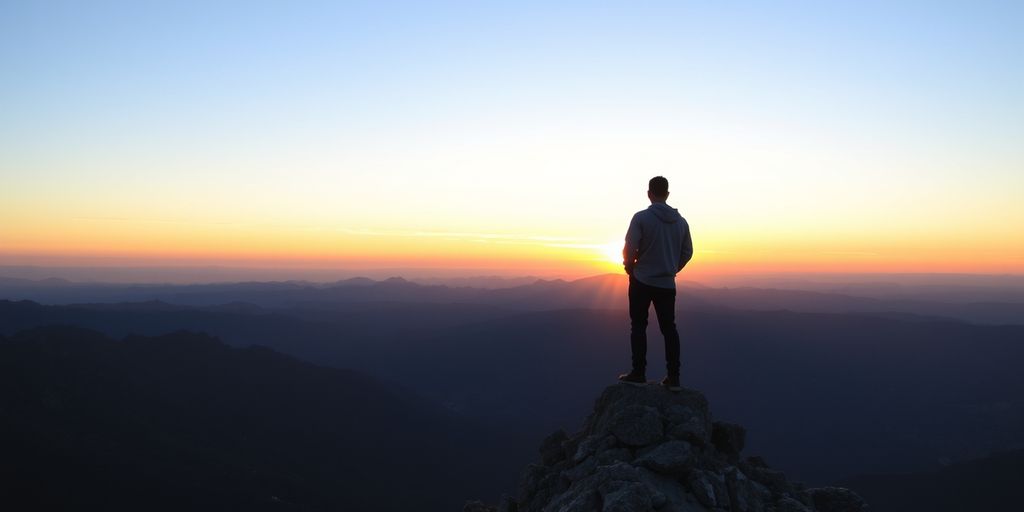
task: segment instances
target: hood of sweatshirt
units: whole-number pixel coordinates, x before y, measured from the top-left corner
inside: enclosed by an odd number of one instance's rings
[[[658,218],[660,220],[665,223],[675,223],[682,219],[682,218],[677,209],[671,207],[664,203],[652,203],[648,209],[654,213]]]

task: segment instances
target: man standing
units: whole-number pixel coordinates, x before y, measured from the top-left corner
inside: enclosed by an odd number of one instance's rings
[[[669,195],[667,179],[658,175],[650,180],[647,194],[651,204],[647,209],[637,212],[632,218],[626,235],[623,253],[625,270],[629,277],[629,311],[631,322],[632,371],[619,376],[620,381],[630,384],[646,384],[646,366],[648,311],[653,302],[660,330],[664,338],[667,364],[667,375],[660,384],[672,391],[681,391],[679,378],[680,366],[680,343],[675,321],[675,276],[692,257],[693,247],[688,224],[678,211],[665,203]]]

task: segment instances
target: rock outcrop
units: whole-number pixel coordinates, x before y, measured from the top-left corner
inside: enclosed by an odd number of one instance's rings
[[[788,481],[782,472],[772,469],[759,457],[742,458],[746,430],[741,426],[712,420],[707,401],[701,393],[686,389],[674,394],[655,384],[640,386],[613,384],[602,393],[580,431],[570,436],[560,429],[547,437],[540,446],[540,462],[529,466],[523,472],[516,497],[503,497],[497,506],[475,501],[466,503],[464,512],[688,512],[711,511],[750,512],[863,512],[868,507],[854,492],[840,488],[805,489],[801,484]]]

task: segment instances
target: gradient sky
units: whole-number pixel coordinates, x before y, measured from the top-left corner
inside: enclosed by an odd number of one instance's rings
[[[646,207],[646,180],[661,173],[671,181],[670,201],[691,223],[696,251],[691,272],[803,271],[1024,272],[1024,2],[1015,2],[427,2],[37,2],[0,3],[0,264],[212,264],[266,266],[464,268],[571,277],[606,271],[633,212]]]

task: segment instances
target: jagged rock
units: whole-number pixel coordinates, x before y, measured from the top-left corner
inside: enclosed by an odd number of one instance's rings
[[[546,465],[552,465],[567,457],[562,445],[568,437],[561,428],[544,439],[539,450],[541,455],[542,463]]]
[[[565,494],[552,501],[542,509],[542,512],[591,512],[601,510],[601,502],[599,494],[594,489],[589,489],[573,494]]]
[[[618,461],[626,462],[630,462],[635,459],[632,453],[628,448],[621,447],[602,451],[596,455],[599,464],[604,465],[608,465]]]
[[[634,404],[626,407],[613,417],[609,427],[610,432],[622,443],[632,446],[645,446],[654,444],[663,438],[663,426],[662,419],[657,410],[652,407]]]
[[[517,502],[520,510],[530,511],[539,510],[555,496],[564,491],[567,486],[559,473],[547,467],[531,463],[524,472],[521,478]]]
[[[523,498],[527,492],[535,492],[540,481],[549,472],[545,466],[537,464],[529,464],[520,477],[520,489],[519,491],[520,501],[523,501]]]
[[[512,498],[508,496],[503,495],[499,501],[499,504],[497,508],[497,512],[518,512],[518,506],[516,501]]]
[[[596,466],[590,474],[573,482],[568,489],[541,509],[545,512],[559,512],[569,510],[602,510],[598,506],[602,501],[603,495],[618,489],[620,484],[624,482],[639,482],[640,479],[637,468],[625,463],[617,463],[612,465]],[[594,508],[577,508],[591,505]]]
[[[578,464],[595,453],[597,442],[604,438],[596,436],[588,436],[578,443],[573,458],[573,462]]]
[[[653,473],[646,471],[641,471],[641,479],[648,487],[652,505],[656,509],[660,509],[668,502],[668,498],[663,490],[673,490],[664,485],[653,485],[651,476]]]
[[[645,469],[640,469],[641,480],[652,490],[652,503],[659,512],[673,512],[705,509],[679,479]]]
[[[620,482],[605,491],[602,495],[603,504],[602,512],[646,512],[653,511],[654,507],[649,490],[644,484],[637,482]]]
[[[666,392],[655,385],[640,386],[620,385],[612,385],[607,388],[595,402],[594,411],[587,419],[582,430],[585,435],[610,433],[609,424],[613,417],[631,405],[647,406],[662,412],[670,422],[670,427],[676,423],[688,421],[692,418],[704,423],[704,430],[710,432],[711,425],[707,402],[704,396],[698,392],[687,389],[677,393]],[[684,418],[680,413],[685,409],[692,411],[692,415]],[[679,406],[671,412],[674,406]]]
[[[690,473],[687,479],[687,483],[692,493],[701,504],[709,508],[719,507],[724,508],[728,507],[729,503],[728,491],[723,476],[704,470],[695,470]]]
[[[647,452],[636,460],[636,464],[643,466],[660,473],[672,475],[682,475],[692,464],[693,455],[691,445],[684,441],[674,440],[660,444]]]
[[[541,464],[530,464],[522,474],[517,499],[503,497],[499,507],[490,507],[478,502],[466,502],[466,512],[703,512],[718,511],[741,512],[862,512],[866,507],[857,495],[845,489],[831,488],[804,490],[803,486],[789,482],[781,471],[771,469],[761,457],[740,458],[746,434],[744,427],[724,422],[712,422],[705,397],[692,389],[673,394],[657,385],[635,386],[616,384],[604,390],[580,431],[571,435],[559,430],[544,440],[540,448]]]
[[[578,446],[573,458],[574,462],[578,463],[584,460],[591,455],[614,447],[616,443],[616,439],[611,436],[600,436],[592,435],[586,437]]]
[[[711,442],[718,451],[725,455],[731,463],[736,463],[745,445],[745,441],[746,429],[742,426],[731,423],[720,421],[714,421],[712,429]]]
[[[697,414],[694,410],[689,407],[680,405],[672,405],[666,412],[665,416],[669,424],[666,433],[671,437],[688,441],[698,446],[702,446],[708,442],[710,438],[707,422],[707,415]]]
[[[737,468],[733,467],[727,470],[725,474],[725,480],[732,511],[737,512],[760,512],[764,510],[766,502],[771,502],[771,494],[766,487],[751,480]]]
[[[807,491],[811,498],[815,509],[820,512],[861,512],[867,509],[867,505],[861,497],[848,489],[836,487],[825,487],[821,488],[814,488]]]
[[[741,471],[750,478],[768,488],[771,492],[780,497],[785,496],[792,496],[797,493],[796,489],[792,484],[788,482],[783,472],[770,468],[762,457],[750,457],[739,464]]]
[[[593,456],[587,458],[585,461],[571,468],[566,470],[561,473],[562,477],[572,482],[578,481],[594,472],[598,465],[598,458]]]

